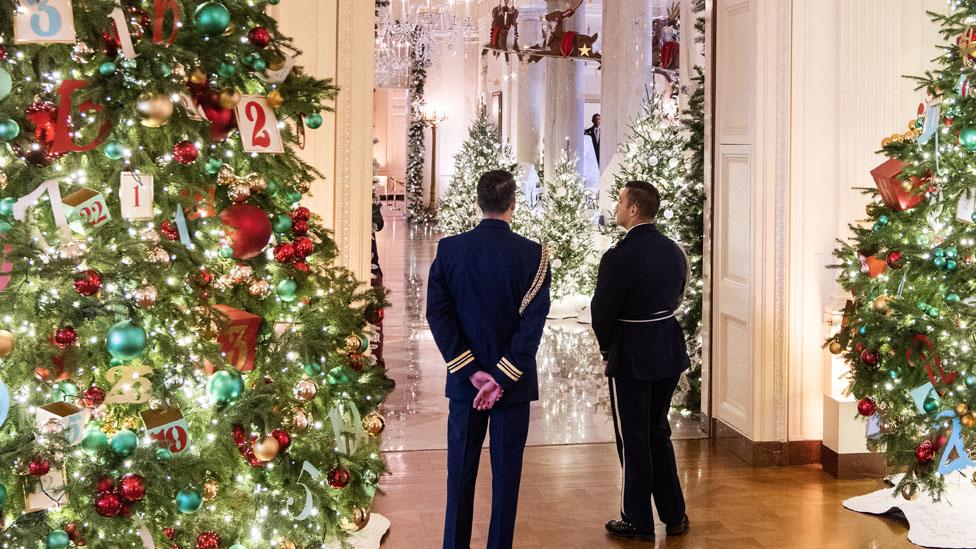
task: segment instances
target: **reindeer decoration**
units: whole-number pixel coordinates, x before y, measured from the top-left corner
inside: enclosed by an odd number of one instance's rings
[[[491,33],[488,48],[504,51],[509,51],[508,45],[510,32],[514,27],[514,38],[513,51],[519,51],[518,36],[518,24],[519,10],[514,6],[509,5],[510,0],[504,0],[503,4],[500,4],[492,9],[492,22]]]
[[[514,52],[520,60],[524,60],[530,63],[539,61],[544,57],[552,57],[601,61],[601,53],[594,51],[594,44],[599,37],[598,33],[591,36],[565,30],[565,20],[575,14],[584,1],[578,0],[572,8],[550,12],[545,17],[546,27],[543,31],[543,43],[526,49],[520,49],[518,25],[519,10],[510,4],[510,0],[504,0],[492,10],[492,24],[489,42],[483,49],[483,54],[492,51],[496,57],[503,53],[507,61],[510,52]],[[509,47],[510,32],[514,28],[514,38],[513,47]]]
[[[582,4],[583,0],[579,0],[575,6],[567,10],[559,10],[548,13],[545,17],[551,28],[545,48],[551,56],[574,57],[588,57],[597,59],[601,57],[599,53],[594,51],[593,47],[600,34],[587,35],[565,30],[564,25],[565,19],[573,16]]]

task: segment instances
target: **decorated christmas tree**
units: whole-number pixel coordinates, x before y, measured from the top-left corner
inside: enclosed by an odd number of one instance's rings
[[[941,48],[936,67],[917,80],[928,96],[906,132],[883,139],[882,146],[887,159],[871,172],[877,188],[867,191],[871,199],[866,208],[868,220],[851,226],[853,237],[835,252],[841,261],[839,282],[852,293],[844,314],[843,329],[829,342],[831,352],[844,355],[850,367],[850,391],[859,400],[858,411],[868,418],[867,435],[874,445],[883,448],[889,463],[907,471],[897,486],[906,499],[924,491],[937,498],[943,490],[946,474],[976,465],[970,458],[976,444],[976,363],[973,358],[973,291],[976,287],[974,205],[973,155],[976,150],[976,104],[972,95],[972,67],[976,59],[976,30],[971,25],[976,13],[976,1],[952,2],[949,16],[931,14],[952,46]]]
[[[437,211],[437,228],[446,235],[458,234],[472,229],[480,222],[482,215],[477,203],[477,186],[480,176],[488,171],[503,169],[517,175],[517,165],[510,147],[502,142],[483,105],[469,129],[469,135],[454,158],[454,169],[449,188]],[[536,231],[533,214],[526,205],[523,192],[516,192],[517,207],[512,224],[513,230],[531,238]]]
[[[337,245],[300,200],[318,174],[294,154],[306,131],[320,126],[337,89],[294,66],[298,53],[264,10],[269,1],[114,0],[32,1],[1,0],[0,9],[0,167],[0,492],[1,544],[6,547],[143,547],[151,538],[157,547],[311,547],[337,540],[365,525],[378,478],[384,470],[375,437],[384,426],[376,410],[388,390],[371,356],[368,323],[382,317],[383,291],[371,291],[334,263]]]
[[[579,172],[577,158],[568,156],[564,150],[559,159],[551,179],[546,183],[537,238],[548,248],[552,264],[552,295],[554,299],[575,295],[591,294],[594,288],[597,263],[593,240],[597,229],[589,213],[593,202]]]
[[[700,410],[701,340],[703,277],[704,145],[704,91],[691,96],[683,127],[677,116],[677,102],[655,95],[645,102],[640,113],[633,121],[628,139],[622,147],[624,162],[621,172],[617,174],[611,196],[614,202],[618,201],[620,190],[627,181],[640,180],[651,182],[661,193],[661,209],[656,221],[658,228],[682,247],[688,260],[690,274],[684,300],[678,314],[685,336],[692,363],[679,388],[675,404],[696,414]],[[615,219],[611,211],[606,218]],[[619,229],[611,228],[619,235]]]

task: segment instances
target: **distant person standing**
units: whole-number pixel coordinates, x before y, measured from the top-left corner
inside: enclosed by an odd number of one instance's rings
[[[684,337],[674,314],[682,302],[687,281],[688,262],[681,248],[658,230],[654,222],[660,207],[660,195],[655,187],[644,181],[631,181],[624,186],[616,210],[616,223],[627,230],[627,234],[617,245],[606,252],[600,263],[596,289],[591,305],[592,323],[606,365],[618,454],[623,470],[621,520],[608,521],[605,528],[612,536],[651,541],[654,537],[652,498],[668,535],[683,534],[689,525],[678,476],[668,417],[671,400],[681,375],[690,365]]]
[[[590,138],[592,142],[596,158],[598,163],[600,162],[600,135],[601,115],[598,113],[593,115],[592,120],[592,126],[584,131],[584,134]]]
[[[426,313],[431,332],[447,366],[446,396],[450,399],[448,425],[448,485],[443,548],[468,548],[470,544],[476,480],[483,441],[489,428],[492,477],[492,506],[487,547],[491,549],[511,549],[513,541],[523,455],[529,424],[529,402],[538,399],[536,355],[550,306],[550,274],[548,257],[542,246],[512,232],[510,225],[515,206],[516,183],[511,173],[501,170],[482,174],[477,187],[477,201],[485,217],[474,230],[440,240],[429,276]]]

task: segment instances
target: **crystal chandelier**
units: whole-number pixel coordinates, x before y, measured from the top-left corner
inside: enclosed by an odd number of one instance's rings
[[[411,11],[407,7],[407,0],[394,0],[402,5],[403,18],[394,18],[391,5],[381,9],[377,19],[375,53],[375,86],[381,88],[406,87],[410,62],[410,47],[421,53],[424,65],[428,67],[437,62],[446,54],[455,55],[459,46],[478,42],[478,30],[469,14],[459,18],[455,12],[455,4],[460,0],[450,0],[445,3],[432,4],[431,0]],[[465,0],[466,13],[469,1]]]

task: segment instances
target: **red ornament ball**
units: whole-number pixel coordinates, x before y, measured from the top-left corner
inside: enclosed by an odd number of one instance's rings
[[[50,462],[47,460],[40,457],[36,457],[31,460],[28,466],[29,473],[33,476],[38,477],[46,475],[50,470]]]
[[[860,415],[865,416],[871,416],[875,414],[877,410],[877,404],[871,397],[865,397],[860,399],[858,403],[858,411]]]
[[[314,244],[310,238],[304,236],[298,238],[294,241],[294,245],[295,251],[298,255],[304,258],[311,254],[314,250]]]
[[[172,241],[176,241],[179,237],[179,232],[177,226],[169,220],[164,220],[160,226],[160,232],[165,239]]]
[[[272,226],[266,212],[257,206],[249,204],[235,204],[223,210],[220,214],[220,218],[224,225],[229,238],[234,258],[239,260],[250,259],[260,254],[270,241],[272,234]]]
[[[202,268],[196,272],[193,277],[193,281],[197,286],[202,288],[207,287],[211,284],[213,279],[213,276],[206,268]]]
[[[274,253],[275,260],[280,263],[289,263],[294,259],[296,252],[294,245],[286,242],[287,243],[281,243],[275,246]]]
[[[196,549],[219,549],[221,540],[218,534],[212,531],[201,533],[197,538],[196,543]]]
[[[298,221],[293,221],[292,232],[294,236],[303,236],[307,234],[309,229],[308,222],[303,220],[296,220]]]
[[[83,296],[91,296],[96,294],[102,287],[102,277],[100,273],[93,269],[89,269],[80,273],[74,280],[74,287],[79,294]]]
[[[291,442],[291,438],[288,432],[283,429],[278,428],[271,431],[271,435],[278,442],[280,447],[280,451],[284,451],[290,446]]]
[[[295,270],[303,274],[307,274],[309,271],[309,267],[307,263],[303,261],[298,261],[292,264]]]
[[[232,428],[232,435],[235,443],[238,448],[244,447],[247,441],[247,437],[243,428],[240,424],[235,424]]]
[[[195,144],[189,141],[184,140],[174,144],[173,153],[174,158],[178,163],[186,165],[193,163],[197,159],[199,152]]]
[[[938,451],[945,447],[949,439],[948,435],[941,434],[934,440],[934,451]]]
[[[104,401],[106,397],[106,392],[101,388],[97,386],[91,386],[84,392],[83,399],[85,405],[90,408],[94,408],[101,405]]]
[[[874,349],[866,349],[861,352],[860,357],[862,362],[869,367],[875,367],[879,364],[881,359],[881,355],[879,351]]]
[[[934,458],[935,448],[933,444],[930,440],[925,440],[916,447],[915,452],[915,456],[918,463],[925,465],[932,462]]]
[[[905,259],[903,253],[899,251],[891,251],[888,255],[886,259],[886,264],[891,268],[896,270],[902,268],[905,263]]]
[[[144,498],[146,492],[145,481],[143,477],[137,474],[127,474],[121,478],[119,493],[123,499],[129,502],[136,502]]]
[[[340,489],[345,487],[349,484],[350,478],[350,473],[348,469],[340,466],[333,466],[328,473],[328,483],[333,488]]]
[[[78,336],[76,330],[70,326],[57,329],[54,338],[56,344],[62,348],[74,345],[77,341]]]
[[[267,47],[271,40],[271,34],[266,28],[260,27],[255,27],[250,29],[247,35],[248,41],[254,46],[258,48],[263,48]]]
[[[7,56],[8,55],[7,50],[4,46],[0,46],[0,61],[5,60],[6,60]]]
[[[107,517],[111,517],[118,516],[122,510],[123,502],[120,496],[113,492],[105,492],[96,496],[95,509],[98,514]]]
[[[171,540],[175,537],[176,532],[175,528],[171,527],[167,527],[163,529],[163,532],[166,537]]]
[[[856,353],[860,353],[864,351],[865,347],[862,342],[859,342],[855,344],[854,349]]]
[[[306,222],[310,220],[311,214],[310,210],[304,206],[300,206],[291,212],[291,218],[293,222],[303,221]]]
[[[96,484],[96,494],[104,492],[110,492],[114,491],[115,487],[115,483],[113,478],[105,476],[99,479]]]

